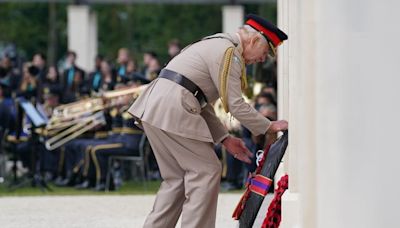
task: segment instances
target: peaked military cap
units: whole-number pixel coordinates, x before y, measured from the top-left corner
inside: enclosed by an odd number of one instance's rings
[[[253,14],[249,14],[247,15],[246,16],[246,20],[245,24],[250,26],[262,34],[267,40],[274,54],[276,53],[276,49],[283,41],[288,39],[288,36],[276,26],[270,22],[259,16]]]

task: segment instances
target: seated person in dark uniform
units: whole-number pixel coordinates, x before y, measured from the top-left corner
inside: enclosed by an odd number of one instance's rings
[[[37,53],[33,56],[32,60],[32,64],[38,69],[38,75],[37,73],[38,81],[41,82],[42,82],[46,80],[47,76],[46,62],[46,58],[44,54],[42,53]]]
[[[115,89],[116,81],[116,76],[115,72],[112,68],[110,63],[108,61],[104,60],[101,63],[101,76],[102,76],[99,88],[100,91],[110,91]]]
[[[80,99],[84,95],[86,91],[85,86],[83,79],[83,76],[80,71],[76,71],[71,85],[66,88],[64,86],[62,97],[62,103],[66,104],[67,103],[71,103],[76,101]]]
[[[25,63],[23,67],[23,77],[17,92],[17,96],[23,97],[28,100],[31,100],[31,98],[35,98],[37,97],[38,89],[38,81],[37,76],[39,72],[38,68],[37,68],[30,63]]]
[[[156,53],[152,51],[146,51],[143,56],[144,67],[142,73],[145,77],[147,79],[151,81],[157,77],[161,70],[161,65],[159,61],[158,57]]]
[[[110,119],[107,111],[106,110],[105,115],[107,122],[106,126],[96,130],[95,137],[94,139],[90,139],[84,138],[75,139],[65,145],[65,158],[64,165],[65,175],[64,179],[57,182],[57,185],[61,186],[70,185],[68,186],[76,185],[77,188],[85,188],[89,187],[89,176],[91,169],[90,162],[88,154],[88,147],[94,144],[101,143],[108,138],[108,132],[112,121],[108,119]],[[115,85],[114,78],[114,73],[107,61],[104,60],[100,62],[100,71],[98,75],[101,76],[100,81],[96,82],[95,78],[96,74],[92,75],[92,83],[96,83],[98,91],[106,91],[113,90]]]
[[[112,127],[112,131],[108,132],[105,137],[92,139],[76,139],[72,141],[65,146],[66,150],[65,163],[67,177],[63,182],[58,184],[63,186],[67,185],[71,186],[77,184],[75,188],[82,189],[94,186],[96,190],[104,190],[105,176],[107,172],[107,161],[109,153],[116,155],[127,155],[139,153],[138,152],[139,143],[142,136],[142,131],[138,129],[133,129],[127,126],[133,126],[133,119],[128,114],[118,114],[117,109],[113,109],[109,112],[112,119],[111,125]],[[81,175],[81,181],[77,181],[77,176]],[[95,169],[95,173],[91,171]],[[95,177],[94,182],[92,177]]]
[[[97,55],[95,59],[95,68],[93,72],[89,73],[89,77],[86,85],[88,88],[89,92],[93,91],[94,92],[98,92],[100,88],[102,79],[101,66],[101,64],[104,59],[102,55]]]
[[[0,66],[0,79],[4,79],[4,83],[5,81],[7,83],[9,88],[12,92],[18,90],[19,84],[20,86],[21,76],[19,71],[17,67],[13,67],[13,63],[11,57],[10,58],[7,54],[1,57]]]
[[[169,58],[168,62],[172,59],[177,55],[180,53],[182,47],[180,41],[177,39],[173,39],[168,42],[168,52]]]
[[[39,86],[38,97],[38,101],[44,106],[47,118],[48,117],[50,117],[52,113],[53,108],[55,108],[55,106],[59,105],[61,94],[63,93],[59,75],[56,66],[50,66],[44,79],[40,84]],[[47,99],[51,99],[50,101]]]
[[[84,90],[84,88],[85,72],[80,68],[76,65],[76,60],[77,56],[75,52],[71,51],[67,52],[67,57],[66,61],[67,67],[65,70],[63,75],[62,86],[66,96],[62,98],[62,103],[69,103],[75,101]]]
[[[128,66],[127,66],[130,59],[130,54],[128,49],[126,48],[120,48],[118,51],[117,66],[117,70],[116,68],[117,74],[116,79],[116,83],[120,83],[124,84],[129,81],[127,69]]]
[[[140,142],[143,136],[143,131],[138,128],[134,125],[134,119],[127,113],[125,112],[120,115],[122,122],[122,128],[113,130],[118,134],[105,144],[101,144],[93,146],[91,150],[91,157],[95,166],[96,174],[96,185],[95,190],[100,191],[105,189],[105,184],[107,172],[109,172],[108,167],[108,160],[110,156],[131,156],[129,155],[138,156],[139,154],[139,150]],[[111,181],[111,187],[113,187],[113,181]]]
[[[23,167],[29,167],[31,163],[31,159],[29,151],[29,147],[27,143],[27,135],[23,132],[20,133],[19,140],[17,136],[16,121],[16,109],[14,100],[11,97],[11,93],[9,81],[4,79],[0,79],[0,134],[1,138],[0,143],[2,143],[4,138],[9,144],[7,145],[15,145],[11,148],[9,148],[9,152],[17,152],[12,156],[15,156],[15,159],[22,161]],[[0,144],[2,150],[4,145]]]
[[[100,60],[96,58],[96,63],[98,66],[96,65],[96,70],[90,74],[89,79],[86,83],[86,89],[88,94],[92,94],[97,93],[103,91],[107,91],[114,90],[114,88],[116,84],[116,74],[114,70],[112,68],[109,62],[105,60],[97,61]]]
[[[5,134],[13,128],[14,118],[12,112],[14,105],[13,101],[10,96],[10,92],[9,85],[7,81],[3,79],[0,79],[0,132],[0,147],[1,149],[1,144],[4,134]]]
[[[59,100],[61,92],[60,84],[58,84],[56,71],[54,72],[55,68],[50,66],[48,74],[44,83],[41,83],[39,91],[39,95],[38,99],[39,103],[36,103],[36,107],[39,113],[44,117],[50,118],[52,114],[55,107],[59,106]],[[58,175],[59,171],[59,165],[63,158],[63,151],[59,148],[52,150],[47,150],[44,146],[44,144],[41,144],[40,151],[40,166],[45,175],[45,177],[48,180],[52,179]]]
[[[88,180],[90,160],[89,150],[91,145],[102,142],[107,139],[109,132],[111,128],[112,121],[108,111],[105,112],[106,125],[97,127],[95,130],[94,138],[77,138],[67,143],[64,147],[64,169],[65,175],[64,179],[59,179],[55,185],[62,186],[74,186],[74,185],[78,188],[85,188],[89,187],[89,180]],[[87,182],[85,183],[82,185],[83,182]]]

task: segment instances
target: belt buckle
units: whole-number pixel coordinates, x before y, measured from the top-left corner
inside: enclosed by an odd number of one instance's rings
[[[197,89],[194,93],[194,95],[197,99],[200,105],[201,109],[205,108],[207,104],[206,100],[205,100],[204,96],[202,96],[200,95],[198,90]]]
[[[205,108],[207,106],[207,102],[204,101],[204,99],[201,99],[200,103],[201,109]]]

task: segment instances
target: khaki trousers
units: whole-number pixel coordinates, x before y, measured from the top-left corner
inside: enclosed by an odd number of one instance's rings
[[[186,138],[169,133],[143,122],[143,127],[152,147],[154,153],[160,169],[161,175],[163,179],[152,210],[145,221],[144,228],[173,228],[175,227],[181,213],[182,213],[182,228],[211,228],[215,227],[215,219],[221,172],[221,165],[214,151],[213,143],[199,141]]]

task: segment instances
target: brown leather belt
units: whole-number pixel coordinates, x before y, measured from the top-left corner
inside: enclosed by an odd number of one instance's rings
[[[194,83],[190,80],[184,76],[180,74],[170,70],[166,69],[162,69],[159,75],[159,78],[164,78],[175,82],[191,92],[196,98],[200,104],[201,108],[204,108],[207,104],[207,99],[202,90]]]

